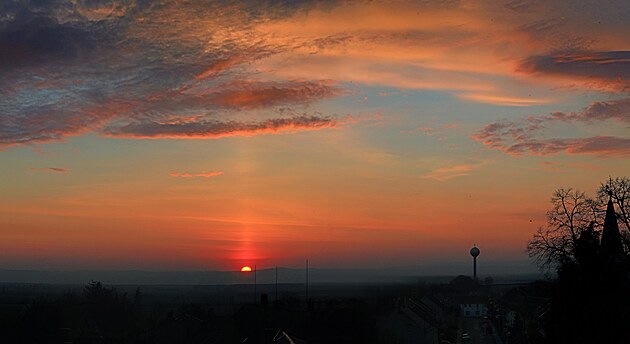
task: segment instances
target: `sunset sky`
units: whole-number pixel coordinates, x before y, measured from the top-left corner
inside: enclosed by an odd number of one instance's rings
[[[574,187],[591,193],[609,176],[630,176],[630,6],[627,0],[481,1],[167,1],[28,0],[0,2],[0,269],[67,269],[238,270],[244,265],[299,267],[307,257],[313,266],[330,268],[407,266],[469,262],[468,250],[475,242],[481,249],[480,261],[501,264],[527,260],[525,245],[538,226],[543,226],[551,192],[558,187]]]

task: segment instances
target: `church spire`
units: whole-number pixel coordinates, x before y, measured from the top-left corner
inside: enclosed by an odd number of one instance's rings
[[[603,228],[601,240],[602,253],[612,258],[619,257],[623,254],[623,249],[617,219],[612,200],[612,179],[606,187],[607,192],[609,196]]]

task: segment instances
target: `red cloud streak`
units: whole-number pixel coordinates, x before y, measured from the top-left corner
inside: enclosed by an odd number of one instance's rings
[[[270,119],[258,122],[243,122],[235,121],[225,122],[201,120],[175,123],[145,122],[132,123],[121,127],[107,129],[104,134],[113,137],[144,138],[158,139],[163,138],[190,139],[212,139],[235,136],[253,136],[261,134],[315,130],[337,126],[337,122],[333,119],[325,117],[311,116],[303,116]]]

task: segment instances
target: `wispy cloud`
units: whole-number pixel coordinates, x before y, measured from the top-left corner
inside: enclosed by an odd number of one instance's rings
[[[416,134],[418,133],[429,137],[436,136],[438,141],[444,141],[449,138],[445,135],[446,131],[453,129],[457,127],[457,125],[453,123],[449,123],[437,128],[430,127],[426,126],[422,126],[411,130],[400,130],[400,134]]]
[[[170,173],[170,176],[174,177],[187,178],[202,177],[200,178],[208,178],[220,176],[224,174],[224,172],[220,171],[213,171],[211,172],[192,173],[182,172],[174,172]]]
[[[535,98],[529,97],[527,98],[492,94],[474,93],[464,93],[457,96],[463,99],[469,100],[481,103],[496,105],[501,106],[506,106],[519,107],[541,105],[553,102],[552,100],[543,98]]]
[[[628,21],[606,15],[627,8],[626,2],[615,0],[578,12],[557,1],[542,2],[512,1],[508,5],[485,1],[372,1],[368,2],[338,1],[195,1],[184,7],[173,2],[57,0],[42,2],[0,2],[0,52],[0,105],[0,146],[43,143],[87,133],[103,133],[107,136],[146,137],[222,137],[232,133],[285,132],[281,124],[278,129],[268,123],[292,119],[278,116],[278,109],[287,107],[300,112],[320,101],[345,95],[340,86],[346,83],[444,91],[465,100],[503,106],[529,106],[549,103],[554,97],[530,96],[514,85],[523,80],[536,83],[540,76],[563,81],[563,86],[594,83],[598,89],[621,91],[628,89],[630,53],[613,47],[626,47],[630,42],[624,32]],[[608,19],[587,32],[578,23],[584,22],[586,13]],[[163,124],[173,118],[195,117],[195,124]],[[251,120],[246,127],[243,117]]]
[[[544,138],[538,137],[547,125],[553,123],[574,123],[586,125],[607,120],[613,120],[624,123],[630,123],[630,98],[595,102],[579,112],[556,112],[546,115],[530,116],[520,121],[500,121],[488,124],[471,136],[475,140],[481,142],[487,147],[500,150],[512,155],[526,154],[545,155],[563,152],[570,154],[587,154],[605,156],[625,156],[630,154],[630,138],[609,136],[598,136],[578,138]]]
[[[194,118],[173,122],[143,121],[135,122],[119,126],[110,126],[103,131],[105,135],[113,137],[142,138],[163,138],[212,139],[236,136],[250,136],[274,133],[289,133],[335,127],[337,123],[334,119],[324,117],[303,115],[295,117],[269,119],[264,121],[252,122],[233,121],[223,122]]]
[[[46,167],[44,168],[30,168],[31,171],[38,172],[61,173],[63,174],[71,172],[70,171],[70,169],[57,167]]]
[[[474,171],[478,169],[482,165],[480,162],[475,164],[459,164],[437,168],[425,175],[421,176],[421,178],[428,179],[433,179],[439,181],[446,181],[452,179],[469,175]]]
[[[606,167],[600,165],[596,165],[587,163],[565,163],[554,161],[543,161],[538,163],[538,167],[530,168],[532,170],[538,170],[548,172],[564,172],[571,171],[577,169],[595,171],[602,170]]]
[[[515,143],[509,146],[500,148],[506,153],[516,155],[528,153],[534,155],[548,155],[563,152],[569,154],[578,154],[608,156],[626,156],[630,155],[630,139],[617,137],[603,136],[590,137],[573,139],[534,139],[522,142]]]
[[[432,136],[435,135],[435,129],[431,127],[423,126],[415,129],[409,130],[401,130],[400,133],[403,134],[410,134],[421,133],[428,136]]]

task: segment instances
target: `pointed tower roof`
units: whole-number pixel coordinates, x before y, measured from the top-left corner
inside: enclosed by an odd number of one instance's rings
[[[620,257],[623,253],[623,248],[617,220],[617,218],[612,200],[612,192],[609,186],[607,189],[609,196],[603,228],[601,242],[602,253],[610,257]]]

